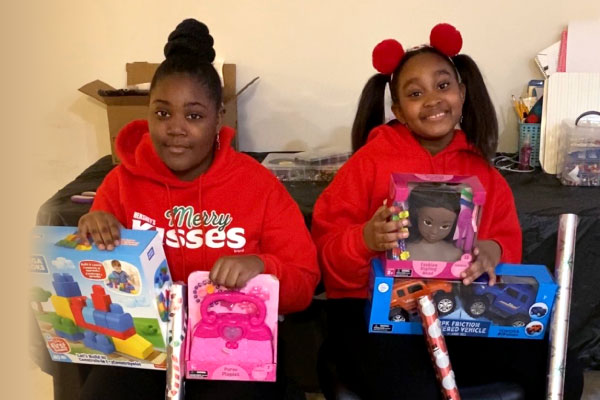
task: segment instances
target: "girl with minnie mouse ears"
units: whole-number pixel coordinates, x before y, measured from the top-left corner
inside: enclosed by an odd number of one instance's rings
[[[457,29],[447,24],[439,24],[431,30],[429,43],[407,50],[396,40],[386,40],[378,44],[373,51],[373,64],[378,73],[371,77],[362,92],[352,131],[353,154],[318,199],[313,210],[312,235],[317,247],[327,299],[326,304],[327,338],[320,352],[320,365],[331,366],[336,377],[333,381],[322,374],[323,391],[326,398],[337,398],[345,389],[364,399],[437,399],[441,397],[434,372],[422,338],[414,335],[368,334],[363,312],[368,306],[370,259],[398,246],[399,239],[410,239],[407,219],[395,221],[388,217],[399,212],[398,208],[384,202],[388,195],[390,173],[399,173],[477,176],[486,191],[486,201],[482,211],[472,265],[460,277],[467,286],[485,272],[491,286],[496,282],[495,266],[500,262],[517,264],[521,262],[522,236],[513,196],[508,184],[490,162],[496,151],[498,132],[496,114],[479,69],[469,56],[460,53],[463,39]],[[546,378],[547,341],[526,341],[448,336],[446,340],[461,395],[467,388],[492,382],[505,381],[517,384],[527,399],[543,398]],[[568,364],[566,381],[570,400],[581,394],[581,368]],[[385,91],[390,88],[394,120],[385,123]],[[475,399],[497,394],[486,385]],[[572,364],[578,362],[575,356],[567,358]]]
[[[399,86],[403,70],[412,58],[422,58],[427,55],[436,56],[440,63],[446,64],[452,73],[452,77],[462,92],[459,114],[451,116],[466,134],[468,142],[474,145],[487,160],[491,159],[495,154],[498,138],[498,126],[495,110],[479,69],[470,56],[459,53],[462,47],[462,37],[459,31],[450,24],[443,23],[435,26],[430,32],[430,44],[418,46],[405,51],[402,45],[394,39],[388,39],[381,42],[373,49],[372,59],[374,68],[379,72],[368,81],[362,92],[357,112],[352,129],[352,144],[354,152],[364,145],[371,130],[384,122],[384,99],[385,87],[389,84],[394,113],[398,120],[404,123],[418,136],[420,131],[401,115],[405,104],[404,98],[412,94],[412,98],[422,93],[403,93]]]

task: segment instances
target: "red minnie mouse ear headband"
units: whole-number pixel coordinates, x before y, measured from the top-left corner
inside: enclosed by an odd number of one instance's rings
[[[374,68],[382,74],[387,75],[392,74],[399,64],[405,54],[405,52],[401,44],[394,39],[388,39],[379,43],[374,49],[372,55],[372,60]],[[437,25],[431,30],[430,37],[430,46],[449,57],[452,57],[458,54],[462,46],[462,37],[460,33],[453,25],[442,23]]]

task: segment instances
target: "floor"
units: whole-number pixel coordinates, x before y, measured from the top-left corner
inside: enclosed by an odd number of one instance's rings
[[[36,366],[32,363],[30,368],[32,387],[32,399],[41,400],[53,400],[52,378],[48,375],[44,373]],[[600,371],[587,371],[585,377],[585,383],[584,394],[581,400],[595,400],[600,399]],[[324,399],[322,395],[312,393],[307,395],[307,400],[322,400]]]

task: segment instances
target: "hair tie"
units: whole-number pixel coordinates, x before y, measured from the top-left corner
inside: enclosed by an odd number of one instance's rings
[[[372,62],[375,69],[380,73],[386,75],[391,75],[397,67],[406,53],[400,43],[394,39],[387,39],[377,44],[374,49],[372,55]],[[434,48],[443,54],[449,57],[453,57],[459,53],[462,47],[462,37],[459,31],[452,25],[446,23],[442,23],[433,27],[430,34],[430,47]],[[421,48],[422,46],[416,47]]]

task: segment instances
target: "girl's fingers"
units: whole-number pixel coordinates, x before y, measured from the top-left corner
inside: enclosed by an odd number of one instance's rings
[[[219,276],[220,269],[222,264],[222,259],[218,259],[213,266],[209,274],[209,278],[213,283],[217,283],[218,284],[217,280]]]
[[[80,222],[78,228],[77,235],[79,239],[80,242],[85,245],[89,245],[89,241],[87,235],[89,234],[89,230],[88,226],[86,222],[80,220]]]

